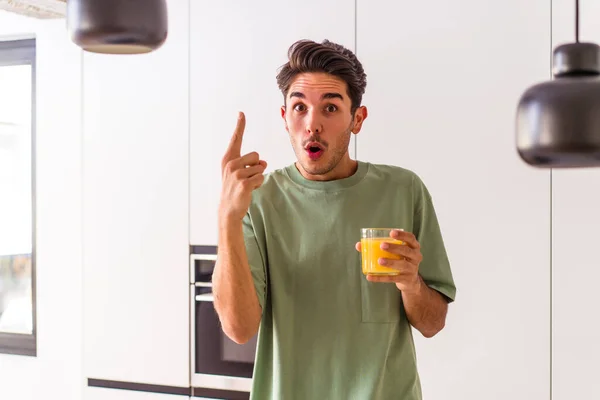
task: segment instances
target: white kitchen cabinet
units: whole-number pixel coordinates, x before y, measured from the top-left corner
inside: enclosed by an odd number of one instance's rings
[[[597,378],[600,347],[598,340],[600,336],[599,302],[597,292],[600,275],[598,247],[600,220],[600,170],[591,170],[553,171],[553,297],[553,384],[554,400],[566,400],[578,398],[595,399],[600,398],[600,383]]]
[[[169,34],[166,44],[156,52],[144,55],[101,55],[86,53],[84,57],[83,100],[83,210],[84,376],[91,378],[182,387],[189,387],[189,283],[188,254],[189,250],[188,183],[188,130],[189,6],[188,1],[170,0],[169,5]]]
[[[553,195],[553,238],[552,243],[553,265],[553,361],[553,400],[588,399],[600,399],[600,382],[597,377],[600,354],[600,325],[597,289],[597,284],[600,280],[600,263],[597,250],[600,224],[600,168],[577,170],[554,170],[552,183]],[[574,1],[553,0],[553,46],[574,41]],[[600,43],[600,28],[597,21],[600,10],[600,3],[592,0],[581,0],[581,41]]]
[[[456,302],[450,306],[446,329],[432,339],[425,339],[415,331],[419,369],[425,398],[457,400],[515,400],[548,399],[550,390],[550,171],[529,168],[518,157],[515,146],[514,116],[519,97],[530,84],[550,78],[550,3],[544,0],[483,2],[474,0],[415,2],[411,1],[357,0],[357,50],[368,77],[365,100],[370,113],[357,140],[357,155],[359,160],[398,165],[415,171],[430,189],[440,222],[458,290]]]
[[[191,28],[191,74],[190,91],[191,106],[190,169],[190,241],[196,245],[213,245],[217,243],[217,214],[221,183],[221,160],[235,126],[238,111],[245,112],[247,122],[242,153],[257,151],[268,164],[266,173],[293,163],[296,159],[279,112],[284,99],[276,84],[277,69],[286,62],[288,47],[297,40],[306,38],[318,41],[329,39],[354,49],[355,35],[355,0],[285,2],[270,0],[249,2],[238,0],[225,0],[211,3],[209,8],[204,2],[192,1],[190,14]],[[352,141],[350,147],[353,153],[354,145]]]
[[[134,391],[115,389],[91,387],[87,387],[85,390],[85,396],[84,400],[190,400],[189,396],[174,395],[148,392]]]

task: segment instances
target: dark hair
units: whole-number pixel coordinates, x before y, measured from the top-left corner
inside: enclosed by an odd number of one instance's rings
[[[310,40],[299,40],[290,46],[288,53],[288,62],[282,66],[277,76],[277,81],[279,88],[282,92],[285,100],[292,82],[299,73],[321,72],[327,73],[342,79],[347,85],[348,94],[351,100],[351,109],[352,115],[361,104],[366,87],[366,75],[361,64],[353,52],[341,45],[325,40],[321,44]]]

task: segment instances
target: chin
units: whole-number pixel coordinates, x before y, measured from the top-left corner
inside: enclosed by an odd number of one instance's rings
[[[333,169],[322,160],[315,162],[309,159],[308,161],[301,163],[302,167],[308,174],[316,176],[320,175],[324,175],[330,172]]]

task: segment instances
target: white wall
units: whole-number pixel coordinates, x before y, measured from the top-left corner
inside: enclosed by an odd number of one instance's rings
[[[600,320],[598,316],[598,283],[600,279],[600,263],[597,252],[600,222],[600,168],[583,170],[554,170],[552,182],[553,216],[553,362],[553,400],[588,399],[600,399],[600,382],[598,378],[600,351],[598,340],[600,336]],[[553,46],[574,41],[575,29],[574,0],[553,0]],[[596,0],[581,0],[580,40],[600,43],[600,26],[598,22],[600,14],[600,3]]]
[[[14,400],[31,400],[58,396],[66,400],[80,400],[82,396],[82,374],[81,241],[81,188],[80,81],[81,51],[67,40],[63,21],[39,21],[0,11],[0,40],[37,36],[37,42],[37,208],[37,300],[38,354],[36,358],[0,354],[0,398]]]

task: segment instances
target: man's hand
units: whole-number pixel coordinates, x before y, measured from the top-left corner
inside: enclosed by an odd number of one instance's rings
[[[411,325],[417,329],[426,337],[432,337],[444,328],[448,305],[447,300],[437,291],[429,287],[418,273],[420,264],[423,258],[420,249],[420,245],[412,233],[394,229],[389,236],[393,239],[400,240],[406,244],[382,243],[381,249],[400,256],[402,260],[397,260],[385,258],[380,258],[379,263],[387,267],[393,268],[399,271],[398,276],[376,276],[368,275],[367,280],[374,282],[394,282],[402,294],[403,305],[407,317]],[[356,250],[361,251],[360,243],[356,243]]]
[[[422,282],[418,274],[419,266],[423,258],[420,249],[420,245],[416,238],[412,233],[401,230],[392,230],[390,234],[391,239],[401,240],[405,244],[397,244],[390,242],[385,242],[381,244],[381,249],[394,254],[401,256],[400,260],[385,258],[380,258],[378,261],[380,265],[398,270],[399,274],[395,276],[383,276],[367,275],[367,279],[372,282],[394,282],[399,290],[405,293],[417,293],[420,289]],[[361,252],[361,246],[359,241],[355,246],[357,251]]]
[[[249,153],[243,156],[240,155],[243,135],[245,127],[245,115],[240,111],[235,130],[225,154],[222,159],[222,189],[219,210],[219,218],[226,220],[237,220],[241,221],[245,215],[250,205],[252,191],[260,187],[264,179],[263,173],[266,168],[267,163],[259,159],[259,155],[255,152]]]

